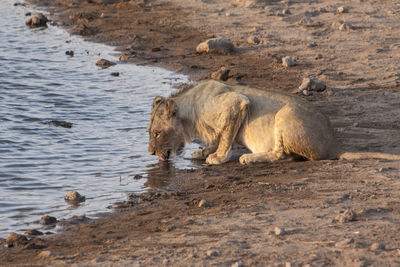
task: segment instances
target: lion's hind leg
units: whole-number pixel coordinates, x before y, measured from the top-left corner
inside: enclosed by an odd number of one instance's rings
[[[271,162],[273,162],[280,159],[284,156],[284,149],[282,139],[282,134],[280,129],[276,127],[275,126],[274,137],[275,142],[273,150],[266,152],[244,154],[239,158],[239,162],[244,165],[256,163]]]

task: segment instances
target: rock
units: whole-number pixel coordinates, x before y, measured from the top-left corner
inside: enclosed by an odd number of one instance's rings
[[[234,50],[234,46],[230,39],[226,38],[213,38],[200,43],[196,48],[196,52],[201,53],[220,53],[225,54],[230,53]]]
[[[353,27],[348,23],[341,21],[336,22],[332,23],[332,28],[337,29],[341,31],[349,31],[353,29]]]
[[[304,77],[302,83],[298,89],[298,92],[311,91],[315,91],[320,92],[325,90],[326,89],[326,85],[325,82],[324,82],[312,77]]]
[[[249,44],[256,45],[260,43],[260,40],[255,36],[251,36],[247,38],[247,41]]]
[[[65,54],[71,56],[71,57],[74,56],[74,51],[70,50],[69,50],[65,52]]]
[[[283,9],[282,11],[282,15],[290,15],[291,13],[292,12],[288,9]]]
[[[7,237],[5,243],[5,247],[12,247],[24,245],[28,242],[27,238],[23,235],[18,234],[14,233],[10,233]]]
[[[71,202],[84,202],[85,200],[85,196],[83,196],[79,193],[76,191],[69,191],[69,193],[68,191],[64,197],[65,200]]]
[[[245,264],[241,261],[239,261],[234,263],[230,266],[233,267],[245,267]]]
[[[74,34],[85,36],[89,36],[95,34],[95,29],[86,25],[82,23],[81,24],[75,25],[71,28],[71,33]]]
[[[215,80],[219,80],[226,81],[229,77],[229,75],[230,69],[224,68],[226,67],[221,67],[218,71],[214,72],[211,74],[211,78]]]
[[[354,239],[352,238],[349,238],[345,239],[341,241],[335,243],[335,247],[341,248],[353,243],[354,243]]]
[[[127,61],[135,57],[136,56],[135,53],[130,53],[132,54],[122,54],[119,56],[119,60],[122,61]]]
[[[352,221],[355,221],[357,219],[357,215],[356,214],[353,210],[349,209],[346,210],[338,215],[339,216],[336,216],[335,220],[340,223],[344,223]]]
[[[200,200],[200,201],[198,205],[198,207],[210,207],[211,206],[209,202],[204,199]]]
[[[294,267],[294,263],[290,262],[286,262],[285,265],[285,267]]]
[[[373,243],[372,245],[371,243],[370,250],[376,251],[380,250],[384,250],[385,249],[385,245],[381,243]]]
[[[69,122],[64,121],[52,120],[51,121],[45,122],[45,124],[58,127],[68,128],[72,128],[73,124]]]
[[[340,25],[339,28],[340,31],[348,31],[352,29],[352,26],[351,25],[347,23],[344,23]]]
[[[337,14],[348,13],[348,8],[345,6],[341,6],[337,8],[336,12]]]
[[[37,256],[38,258],[43,259],[48,259],[54,257],[58,257],[62,255],[61,253],[58,253],[46,250],[47,251],[41,251]]]
[[[112,71],[111,76],[118,77],[119,77],[120,73],[118,72],[113,72]]]
[[[38,13],[30,17],[25,20],[25,24],[31,27],[45,27],[47,26],[47,22],[49,21],[46,16],[45,17],[42,13]]]
[[[26,231],[24,234],[24,236],[30,237],[32,236],[36,236],[43,235],[43,232],[36,230],[28,230],[30,231]]]
[[[297,65],[297,63],[293,60],[291,56],[286,56],[282,58],[282,65],[286,67],[289,67]]]
[[[215,250],[208,250],[206,253],[208,257],[214,257],[219,255],[219,253]]]
[[[57,219],[55,217],[51,217],[51,216],[46,215],[41,218],[39,223],[43,225],[51,225],[57,223]]]
[[[99,66],[103,68],[107,68],[111,66],[116,65],[116,63],[114,63],[108,60],[104,59],[101,59],[97,61],[96,64],[98,66]]]
[[[274,229],[274,233],[276,236],[280,236],[285,234],[285,230],[284,228],[276,227]]]

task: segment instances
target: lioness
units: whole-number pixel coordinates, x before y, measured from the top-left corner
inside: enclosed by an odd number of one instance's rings
[[[167,98],[158,96],[154,99],[153,104],[150,123],[148,127],[149,137],[149,153],[158,156],[161,161],[167,161],[178,148],[196,139],[200,139],[208,146],[191,154],[194,159],[205,159],[208,164],[220,164],[228,161],[233,144],[237,143],[248,148],[252,153],[242,155],[239,159],[241,164],[247,164],[261,162],[272,162],[282,158],[287,155],[295,154],[310,160],[337,159],[379,158],[396,160],[400,160],[400,155],[394,155],[382,153],[343,153],[336,141],[330,122],[325,116],[308,102],[295,95],[274,91],[264,91],[244,86],[236,86],[211,80],[201,82],[192,88],[179,92]]]

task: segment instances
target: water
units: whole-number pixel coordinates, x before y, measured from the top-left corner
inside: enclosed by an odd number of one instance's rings
[[[1,0],[0,9],[0,238],[12,231],[41,228],[37,221],[44,215],[51,215],[60,219],[78,215],[94,216],[116,201],[126,199],[127,192],[141,192],[150,186],[165,185],[165,180],[172,177],[174,168],[188,168],[195,167],[191,161],[186,159],[190,149],[164,169],[158,166],[156,157],[147,154],[148,136],[146,132],[152,100],[157,94],[166,96],[172,92],[174,84],[188,81],[185,76],[157,68],[120,64],[104,70],[95,66],[95,62],[101,58],[117,61],[112,55],[114,49],[107,46],[85,42],[80,37],[74,37],[57,27],[31,29],[25,26],[25,13],[33,10],[29,7],[13,6],[13,0]],[[63,199],[66,191],[75,190],[86,196],[87,200],[77,208],[72,208]],[[71,129],[52,123],[54,121],[73,123]],[[72,58],[64,53],[68,50],[73,50],[75,54]],[[112,72],[120,72],[120,77],[111,76]],[[142,175],[143,179],[134,179],[135,175]]]

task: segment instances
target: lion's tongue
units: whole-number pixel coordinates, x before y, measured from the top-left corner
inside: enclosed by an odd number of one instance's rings
[[[159,161],[164,161],[162,162],[168,161],[168,158],[166,157],[159,157]]]

